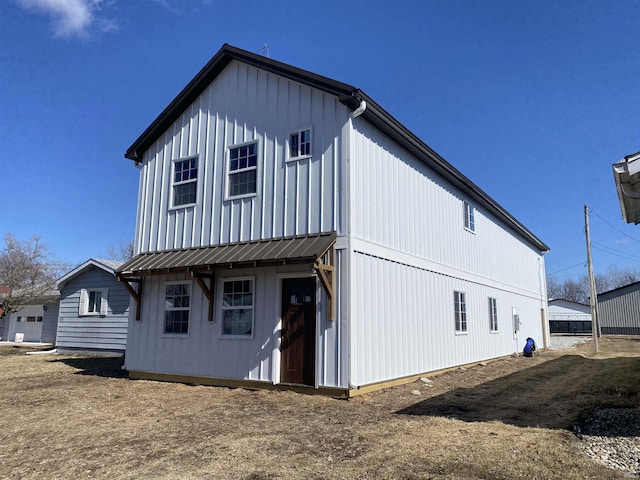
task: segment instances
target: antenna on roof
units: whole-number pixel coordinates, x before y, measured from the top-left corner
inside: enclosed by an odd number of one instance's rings
[[[270,47],[271,46],[266,43],[264,43],[264,45],[260,50],[268,59],[270,56],[270,50],[269,52]]]

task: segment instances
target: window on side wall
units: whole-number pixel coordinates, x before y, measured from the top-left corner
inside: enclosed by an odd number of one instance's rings
[[[307,158],[311,156],[311,130],[310,128],[304,129],[290,133],[289,137],[288,160],[295,160],[303,158]]]
[[[490,331],[493,332],[497,332],[498,330],[497,302],[495,298],[489,297],[488,302],[489,313],[489,317]]]
[[[223,300],[222,304],[223,316],[222,334],[225,336],[234,336],[249,337],[253,335],[254,312],[254,282],[253,278],[242,278],[236,279],[225,280],[223,284]]]
[[[198,166],[198,158],[191,158],[176,160],[173,163],[172,206],[177,207],[191,205],[196,203]]]
[[[247,196],[256,194],[257,178],[257,168],[258,146],[256,141],[252,143],[235,146],[229,148],[228,170],[228,188],[227,195],[229,198]]]
[[[164,334],[187,334],[189,326],[190,298],[190,293],[191,287],[190,283],[169,283],[165,285],[165,315]]]
[[[475,232],[475,208],[467,202],[465,200],[464,205],[464,228],[470,231]]]
[[[454,300],[455,322],[455,333],[467,333],[467,318],[466,299],[466,295],[464,292],[454,291]]]
[[[101,288],[99,289],[82,289],[80,293],[79,312],[79,316],[103,316],[107,315],[108,303],[108,288]]]

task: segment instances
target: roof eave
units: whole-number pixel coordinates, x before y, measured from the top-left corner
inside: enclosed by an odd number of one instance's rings
[[[444,178],[462,191],[467,192],[479,203],[505,221],[513,230],[543,253],[548,252],[550,248],[479,187],[425,143],[362,91],[358,90],[354,92],[353,99],[343,98],[342,103],[351,108],[358,105],[360,100],[364,100],[367,104],[367,108],[362,115],[368,122],[388,136],[396,141],[404,148],[415,155]]]

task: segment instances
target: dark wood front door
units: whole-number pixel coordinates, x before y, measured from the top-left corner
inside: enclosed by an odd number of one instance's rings
[[[282,280],[282,322],[281,345],[281,382],[314,386],[315,382],[314,374],[315,370],[316,303],[316,278],[289,278]]]

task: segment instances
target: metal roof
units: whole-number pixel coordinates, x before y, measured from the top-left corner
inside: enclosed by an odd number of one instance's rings
[[[233,59],[259,68],[337,96],[344,105],[354,111],[364,99],[367,106],[361,117],[388,136],[439,174],[500,219],[514,232],[542,252],[547,252],[550,248],[492,198],[403,125],[361,90],[351,85],[334,80],[230,45],[226,43],[148,127],[127,150],[124,156],[137,162],[142,161],[144,152],[149,149],[215,79]]]
[[[183,271],[194,271],[213,270],[222,268],[241,267],[245,265],[253,266],[280,263],[297,263],[312,262],[327,251],[335,241],[336,237],[335,232],[312,235],[297,236],[255,241],[232,243],[211,246],[165,251],[143,253],[138,255],[117,269],[117,275],[127,277],[163,273],[171,273]]]

